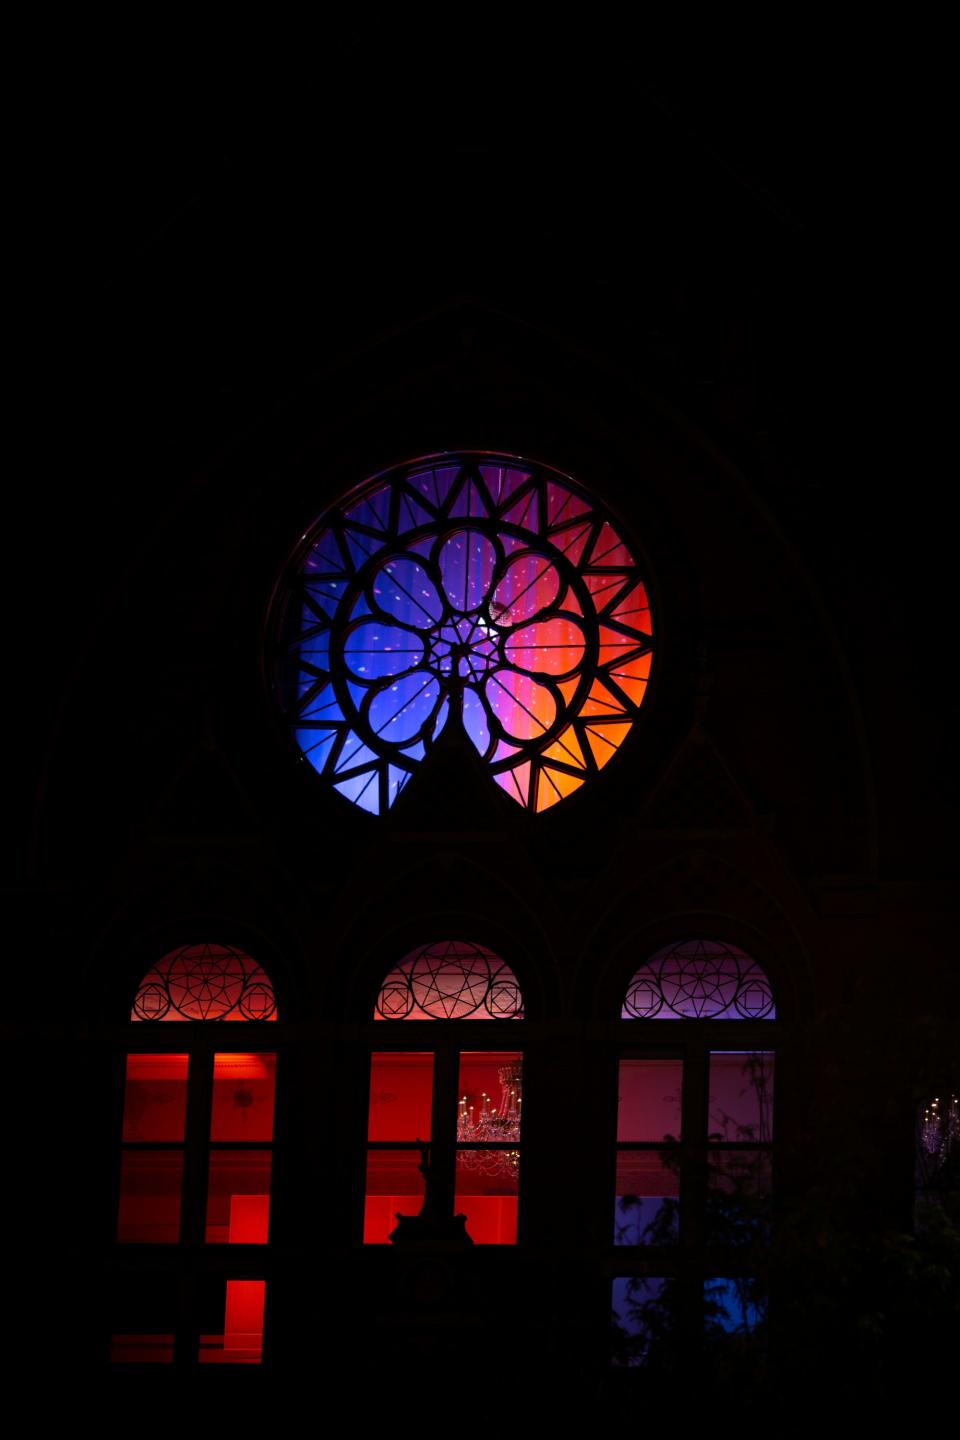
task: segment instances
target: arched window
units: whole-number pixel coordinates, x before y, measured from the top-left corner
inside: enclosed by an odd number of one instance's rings
[[[775,1001],[769,979],[761,966],[737,945],[696,937],[657,950],[632,976],[622,1004],[613,1243],[630,1264],[613,1284],[618,1363],[669,1363],[670,1344],[699,1320],[706,1333],[753,1332],[765,1312],[762,1257],[768,1234],[772,1158]]]
[[[257,1363],[261,1360],[266,1281],[256,1275],[258,1251],[268,1240],[277,1054],[261,1025],[277,1019],[273,986],[262,968],[242,951],[226,945],[196,944],[179,948],[154,965],[142,979],[133,1002],[125,1074],[117,1228],[118,1263],[111,1356],[117,1363]],[[176,1246],[190,1254],[206,1252],[209,1263],[190,1269],[178,1291],[172,1271],[156,1264],[159,1248]]]
[[[455,1243],[514,1244],[517,1238],[519,1181],[521,1161],[522,1058],[513,1024],[523,1018],[523,999],[514,972],[482,944],[445,940],[417,948],[388,973],[377,996],[374,1017],[378,1029],[371,1064],[364,1236],[365,1244],[402,1243],[433,1238]]]
[[[307,530],[278,587],[271,621],[273,690],[303,758],[346,799],[374,815],[387,812],[447,725],[461,725],[496,782],[513,801],[539,814],[579,789],[613,758],[634,724],[647,688],[653,648],[650,604],[635,547],[597,497],[566,475],[526,460],[481,452],[427,457],[377,475],[330,509]]]

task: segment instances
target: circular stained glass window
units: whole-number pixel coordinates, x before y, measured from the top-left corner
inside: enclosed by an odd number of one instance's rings
[[[303,758],[346,799],[375,814],[386,812],[447,726],[460,724],[497,783],[513,801],[538,813],[589,783],[624,743],[644,698],[651,667],[652,631],[648,597],[635,553],[600,502],[573,480],[541,465],[498,454],[445,454],[401,465],[365,483],[318,519],[303,538],[279,585],[271,618],[274,689]]]

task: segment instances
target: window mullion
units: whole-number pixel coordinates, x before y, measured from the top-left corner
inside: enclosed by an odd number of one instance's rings
[[[680,1246],[688,1255],[699,1251],[704,1239],[707,1167],[706,1137],[707,1131],[707,1097],[708,1075],[706,1050],[702,1043],[690,1043],[685,1050],[681,1129],[682,1139],[680,1185]]]

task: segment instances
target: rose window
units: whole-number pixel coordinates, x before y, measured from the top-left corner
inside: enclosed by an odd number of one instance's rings
[[[644,697],[651,666],[652,632],[648,597],[633,551],[601,504],[574,481],[542,466],[496,455],[446,455],[396,468],[370,481],[319,519],[307,532],[280,585],[272,619],[275,691],[303,758],[346,798],[372,813],[385,813],[448,725],[460,725],[497,782],[514,801],[540,813],[580,788],[603,768],[625,741]]]

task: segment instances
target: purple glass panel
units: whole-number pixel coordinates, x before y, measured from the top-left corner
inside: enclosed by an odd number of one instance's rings
[[[738,947],[713,941],[698,939],[673,944],[658,952],[635,973],[628,988],[620,1016],[625,1019],[775,1019],[776,1011],[769,981],[760,966]]]

